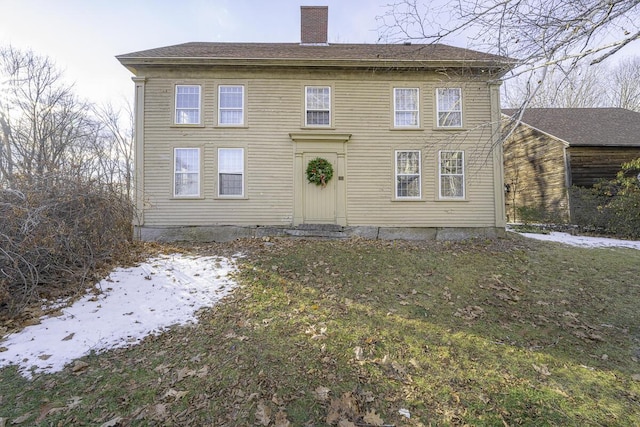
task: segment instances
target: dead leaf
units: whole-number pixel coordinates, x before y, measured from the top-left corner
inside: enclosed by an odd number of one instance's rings
[[[186,391],[177,391],[174,389],[170,389],[163,395],[162,399],[173,398],[177,401],[178,400],[187,395],[189,393]]]
[[[290,427],[291,425],[290,421],[287,418],[287,413],[281,410],[276,414],[275,421],[275,427]]]
[[[182,368],[177,371],[177,377],[176,382],[180,382],[181,381],[185,378],[190,377],[195,375],[195,371],[192,370],[186,367]]]
[[[356,426],[353,422],[343,419],[339,421],[338,426],[339,427],[356,427]]]
[[[360,346],[356,346],[354,349],[355,356],[356,360],[362,361],[363,360],[364,360],[363,350]]]
[[[194,374],[199,378],[204,378],[208,375],[209,369],[208,365],[205,365]]]
[[[406,418],[410,419],[411,417],[410,411],[409,410],[405,408],[400,408],[402,409],[399,409],[398,413]]]
[[[635,381],[640,381],[640,374],[633,374],[631,378]]]
[[[544,376],[550,376],[551,374],[547,366],[543,364],[539,366],[535,364],[532,364],[532,368],[533,367],[535,371]]]
[[[88,363],[81,361],[75,361],[75,362],[71,369],[72,369],[72,372],[77,373],[78,373],[85,370],[86,369],[90,366]]]
[[[258,405],[255,414],[256,419],[261,425],[266,426],[270,425],[271,419],[271,410],[262,400]]]
[[[78,396],[73,396],[68,402],[66,408],[71,410],[79,406],[82,401],[82,398]]]
[[[17,418],[13,420],[11,424],[13,425],[20,424],[28,420],[32,415],[30,412],[28,412]]]
[[[473,320],[481,317],[485,314],[484,309],[478,306],[465,306],[467,307],[457,309],[453,316],[460,317],[466,320]]]
[[[320,386],[314,390],[313,394],[316,399],[320,401],[324,401],[328,400],[330,391],[330,389],[326,387]]]
[[[61,340],[63,341],[69,341],[74,337],[75,333],[72,333],[68,335]]]
[[[121,417],[116,417],[104,423],[99,427],[115,427],[124,419]]]
[[[166,419],[167,417],[167,407],[166,405],[161,403],[162,404],[157,404],[153,406],[153,408],[151,412],[151,417],[155,420],[161,421]]]
[[[373,409],[366,413],[367,414],[363,417],[363,421],[364,421],[368,424],[375,426],[381,426],[385,423],[384,422],[380,417],[380,416],[376,414],[375,409],[374,411]]]
[[[40,415],[38,417],[35,422],[39,424],[40,423],[49,415],[52,415],[63,411],[67,409],[66,407],[58,407],[52,405],[52,404],[48,404],[44,406],[43,406],[40,411]],[[0,422],[0,427],[3,425]]]

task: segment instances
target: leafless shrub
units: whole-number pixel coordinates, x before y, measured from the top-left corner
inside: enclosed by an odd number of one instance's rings
[[[101,267],[111,260],[113,255],[123,251],[130,245],[132,238],[131,228],[133,211],[130,199],[95,181],[80,181],[57,177],[50,177],[45,180],[16,180],[12,189],[0,189],[0,317],[15,316],[28,304],[38,299],[46,297],[50,298],[83,290],[95,278]]]

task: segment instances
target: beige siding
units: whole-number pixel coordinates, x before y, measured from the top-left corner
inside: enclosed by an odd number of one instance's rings
[[[146,226],[209,225],[223,224],[248,225],[291,225],[294,213],[294,143],[288,134],[311,131],[303,128],[304,84],[330,84],[333,91],[333,125],[331,129],[312,131],[351,134],[346,146],[346,219],[348,225],[455,227],[491,227],[495,225],[493,158],[491,154],[490,89],[486,81],[449,80],[430,73],[404,73],[395,78],[392,71],[295,73],[285,70],[279,72],[245,71],[211,71],[196,69],[182,71],[151,69],[146,71],[144,138],[144,193]],[[200,147],[202,152],[201,197],[193,200],[172,198],[173,147]],[[220,146],[245,148],[245,199],[222,199],[217,197],[217,150]],[[422,199],[418,201],[394,201],[394,153],[395,149],[416,149],[422,151]],[[438,201],[438,151],[452,149],[465,151],[466,199],[459,201]],[[217,84],[244,84],[246,92],[246,126],[239,128],[216,127]],[[203,92],[202,127],[177,127],[172,125],[175,83],[201,84]],[[435,88],[444,86],[462,87],[464,130],[435,130]],[[393,130],[393,86],[411,86],[420,88],[420,130]]]

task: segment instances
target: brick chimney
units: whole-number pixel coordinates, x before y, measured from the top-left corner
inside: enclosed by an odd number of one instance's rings
[[[328,6],[301,6],[301,44],[306,45],[324,45],[328,44],[327,36],[328,22]]]

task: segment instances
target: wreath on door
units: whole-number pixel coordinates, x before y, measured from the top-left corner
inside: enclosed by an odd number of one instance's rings
[[[306,172],[307,178],[309,182],[321,186],[324,188],[331,179],[333,175],[333,168],[330,162],[325,159],[319,157],[310,161],[307,167]]]

